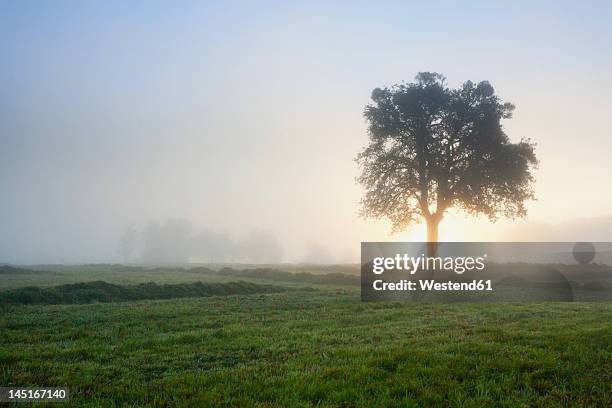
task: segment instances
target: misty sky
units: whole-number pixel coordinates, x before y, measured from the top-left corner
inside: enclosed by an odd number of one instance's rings
[[[327,247],[336,262],[356,259],[360,241],[422,239],[422,228],[390,237],[388,223],[360,220],[357,215],[360,187],[353,182],[359,171],[352,160],[368,140],[362,113],[373,88],[411,80],[419,70],[444,73],[453,87],[466,80],[489,80],[503,99],[517,104],[514,118],[505,122],[507,132],[514,142],[526,136],[538,144],[537,201],[529,204],[529,220],[517,226],[507,222],[492,224],[451,214],[440,229],[441,240],[481,240],[514,239],[518,227],[527,241],[536,230],[542,240],[572,240],[571,225],[579,225],[582,239],[612,240],[612,159],[612,7],[604,2],[461,2],[307,2],[301,6],[276,2],[123,2],[5,1],[0,8],[0,261],[17,263],[118,261],[118,243],[127,228],[143,229],[149,222],[185,218],[197,230],[204,228],[239,238],[260,230],[277,236],[287,261],[297,261],[314,248]]]

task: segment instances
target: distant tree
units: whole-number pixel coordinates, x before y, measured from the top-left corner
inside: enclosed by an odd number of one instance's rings
[[[191,221],[184,219],[169,219],[160,224],[156,222],[149,222],[142,231],[142,240],[143,244],[142,253],[142,262],[155,265],[181,265],[187,263],[194,252],[193,227]]]
[[[334,259],[330,251],[327,247],[317,244],[312,243],[308,245],[304,259],[304,262],[308,263],[317,264],[330,264],[334,263]]]
[[[262,263],[271,264],[278,263],[282,260],[283,252],[282,246],[276,236],[270,232],[262,230],[254,230],[242,241],[240,251],[244,258],[254,263]]]
[[[130,228],[125,231],[120,243],[119,253],[122,257],[124,262],[127,263],[131,258],[135,250],[138,236],[137,232],[134,228]]]
[[[493,221],[502,216],[513,218],[526,216],[525,200],[534,199],[532,168],[538,165],[533,144],[524,139],[517,143],[510,142],[501,125],[501,120],[510,118],[514,107],[511,103],[502,103],[487,80],[476,84],[469,80],[456,90],[446,87],[445,77],[437,73],[422,72],[417,75],[414,83],[396,85],[392,88],[374,89],[371,96],[373,103],[366,107],[364,115],[369,125],[369,143],[356,159],[363,171],[358,179],[365,191],[362,201],[362,216],[389,219],[395,232],[426,220],[427,226],[427,238],[429,242],[438,242],[438,227],[446,211],[453,206],[471,214],[483,214]]]
[[[239,250],[238,245],[227,233],[219,233],[206,228],[203,229],[193,237],[194,245],[194,254],[200,261],[213,262],[228,262],[237,260],[239,257]]]

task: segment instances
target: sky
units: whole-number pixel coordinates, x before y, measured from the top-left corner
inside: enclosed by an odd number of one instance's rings
[[[260,233],[275,236],[283,250],[282,260],[294,262],[314,253],[339,263],[358,259],[360,241],[423,240],[424,226],[391,236],[388,222],[358,218],[361,189],[354,181],[359,171],[353,159],[368,141],[363,113],[372,89],[412,80],[419,71],[443,72],[452,87],[466,81],[489,80],[503,100],[516,104],[514,117],[503,124],[513,142],[527,137],[537,144],[536,201],[529,203],[527,220],[490,222],[450,212],[440,228],[440,240],[612,240],[611,178],[612,116],[612,6],[606,2],[523,1],[501,2],[302,2],[162,2],[0,1],[0,263],[112,262],[120,260],[119,244],[127,229],[144,230],[151,224],[183,219],[196,231],[215,231],[241,241]]]

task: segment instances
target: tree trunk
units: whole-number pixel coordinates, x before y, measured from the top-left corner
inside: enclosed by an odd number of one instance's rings
[[[428,219],[427,222],[427,241],[431,243],[434,242],[438,242],[438,229],[439,221],[438,221],[434,219]]]
[[[428,256],[435,257],[437,254],[438,232],[439,220],[435,218],[429,218],[425,221],[427,221],[427,242],[428,240],[427,248]]]

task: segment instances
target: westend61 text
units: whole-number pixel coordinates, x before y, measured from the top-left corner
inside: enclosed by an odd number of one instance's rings
[[[415,290],[427,291],[493,291],[491,280],[473,280],[469,282],[454,282],[450,281],[444,282],[437,282],[433,280],[417,280],[419,281],[402,280],[395,282],[385,282],[382,280],[375,280],[373,283],[373,289],[377,291],[417,291]]]

